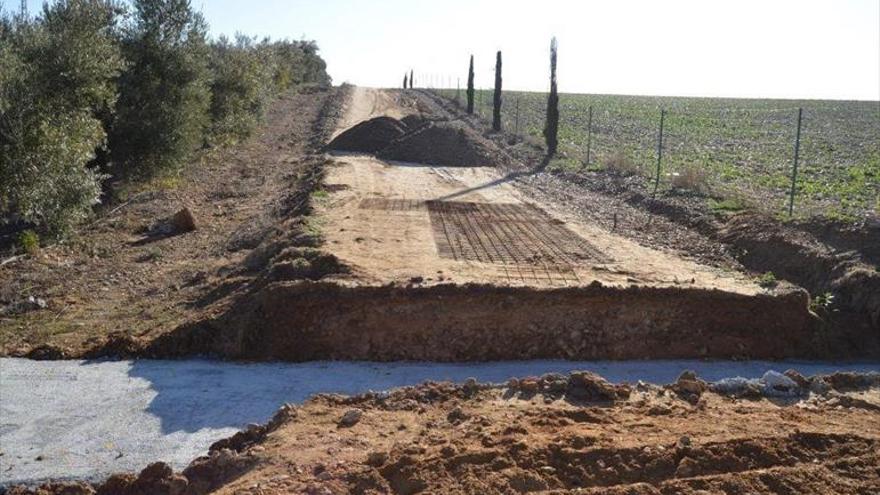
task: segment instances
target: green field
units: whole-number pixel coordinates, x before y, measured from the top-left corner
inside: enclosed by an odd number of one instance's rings
[[[617,167],[632,169],[650,181],[656,166],[657,139],[661,108],[666,110],[661,181],[660,188],[667,191],[676,184],[696,183],[711,195],[774,213],[787,212],[799,107],[803,108],[799,169],[794,215],[802,217],[820,214],[851,219],[880,213],[880,102],[848,101],[697,98],[562,94],[560,98],[560,157],[552,165],[568,169]],[[506,129],[541,140],[547,94],[532,92],[505,92],[502,123]],[[491,120],[492,90],[481,90],[475,97],[478,114]],[[588,111],[593,107],[591,158],[587,164]],[[439,90],[444,96],[455,98],[456,90]]]

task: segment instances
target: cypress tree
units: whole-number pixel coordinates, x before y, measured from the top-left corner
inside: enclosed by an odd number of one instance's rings
[[[493,105],[493,131],[501,131],[502,126],[501,121],[502,91],[502,55],[500,50],[496,54],[495,83]]]
[[[413,89],[414,79],[414,74],[412,70],[410,72],[409,84],[409,88],[412,89]]]
[[[470,61],[468,77],[467,98],[467,114],[474,114],[474,58],[471,54]]]
[[[550,68],[550,81],[551,85],[548,100],[545,126],[544,133],[547,149],[548,157],[552,157],[556,153],[558,145],[558,134],[559,116],[556,72],[557,64],[557,42],[554,36],[551,41]]]
[[[408,81],[407,74],[405,74],[403,80],[403,89],[407,89],[408,85]]]

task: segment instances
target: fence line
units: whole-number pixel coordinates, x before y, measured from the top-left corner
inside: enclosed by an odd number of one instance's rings
[[[808,215],[819,213],[849,216],[880,215],[880,129],[880,102],[795,102],[788,109],[772,99],[764,107],[752,100],[707,99],[560,94],[560,145],[559,162],[563,168],[578,170],[588,168],[618,168],[638,171],[661,191],[681,190],[689,187],[733,199],[732,203],[790,215]],[[517,136],[541,144],[547,93],[506,92],[502,113],[503,127]],[[481,117],[491,115],[491,89],[476,89],[474,113]],[[662,149],[658,147],[658,110],[665,109]],[[432,91],[453,101],[458,89],[439,88]],[[647,164],[663,165],[661,175]]]

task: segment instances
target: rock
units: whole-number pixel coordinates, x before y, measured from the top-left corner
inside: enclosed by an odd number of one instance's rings
[[[466,379],[464,383],[462,388],[465,393],[469,395],[475,393],[479,388],[479,384],[475,378],[470,377]]]
[[[568,384],[568,379],[564,375],[557,373],[549,373],[542,376],[540,382],[542,389],[551,393],[563,393],[567,390]]]
[[[197,227],[194,217],[188,208],[184,208],[172,216],[170,223],[175,233],[184,233],[194,231]]]
[[[819,376],[815,376],[810,379],[809,386],[810,391],[816,394],[822,395],[827,394],[831,390],[831,386],[825,381],[824,377]]]
[[[689,448],[692,444],[691,440],[689,436],[683,435],[685,436],[680,437],[676,444],[676,448],[680,449],[684,449]]]
[[[629,396],[629,388],[622,386],[616,386],[608,382],[602,377],[591,372],[583,371],[575,371],[569,374],[567,395],[574,398],[585,400],[599,400],[612,401]]]
[[[768,392],[776,391],[777,392],[789,393],[798,389],[797,383],[790,378],[782,374],[772,370],[769,370],[762,376],[761,381],[769,388]],[[772,395],[772,393],[768,393],[768,395]]]
[[[0,306],[0,316],[7,315],[13,315],[26,313],[47,308],[48,304],[45,299],[33,296],[29,296],[25,299],[23,299],[13,302],[7,306]]]
[[[675,478],[685,478],[692,477],[699,472],[699,465],[696,461],[689,457],[683,457],[679,463],[675,473]]]
[[[36,298],[33,296],[29,296],[27,300],[27,304],[30,308],[35,310],[38,309],[44,309],[47,307],[47,303],[44,299],[40,298]]]
[[[508,388],[512,390],[515,390],[519,388],[519,380],[515,378],[512,378],[508,379],[507,384]]]
[[[693,371],[687,370],[682,372],[672,387],[675,392],[681,395],[694,395],[699,396],[708,389],[708,384],[702,380],[699,379]]]
[[[51,344],[43,344],[32,349],[25,355],[28,359],[37,360],[58,360],[65,359],[67,355],[66,351],[62,348]]]
[[[805,389],[809,388],[809,380],[800,373],[794,369],[790,369],[782,373],[787,377],[793,381],[801,388]]]
[[[157,462],[147,466],[140,474],[137,480],[140,481],[150,482],[167,478],[173,475],[173,469],[167,464],[163,462]]]
[[[363,411],[359,409],[350,409],[344,413],[339,422],[339,426],[344,427],[351,427],[358,423],[363,415]]]
[[[447,416],[448,421],[453,424],[459,424],[468,419],[469,417],[460,407],[456,407],[450,411]]]
[[[369,453],[367,457],[366,463],[373,467],[379,467],[383,465],[387,462],[388,458],[388,453],[379,451],[375,451]]]
[[[532,394],[537,393],[539,388],[538,381],[533,378],[525,378],[519,381],[519,389],[524,393],[528,394]]]

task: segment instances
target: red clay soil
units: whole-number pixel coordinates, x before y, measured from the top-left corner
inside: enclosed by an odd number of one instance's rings
[[[256,426],[213,445],[209,453],[178,474],[160,462],[136,475],[117,475],[98,487],[82,483],[48,485],[37,489],[12,488],[8,494],[70,495],[109,494],[119,495],[286,494],[513,494],[517,493],[666,495],[749,494],[877,494],[880,490],[880,376],[841,376],[805,378],[795,373],[786,373],[801,383],[786,400],[757,394],[747,398],[719,395],[698,378],[685,372],[672,386],[614,385],[589,372],[550,375],[511,380],[507,386],[482,385],[470,380],[461,386],[435,383],[354,397],[318,396],[298,407],[285,406],[267,426]]]

